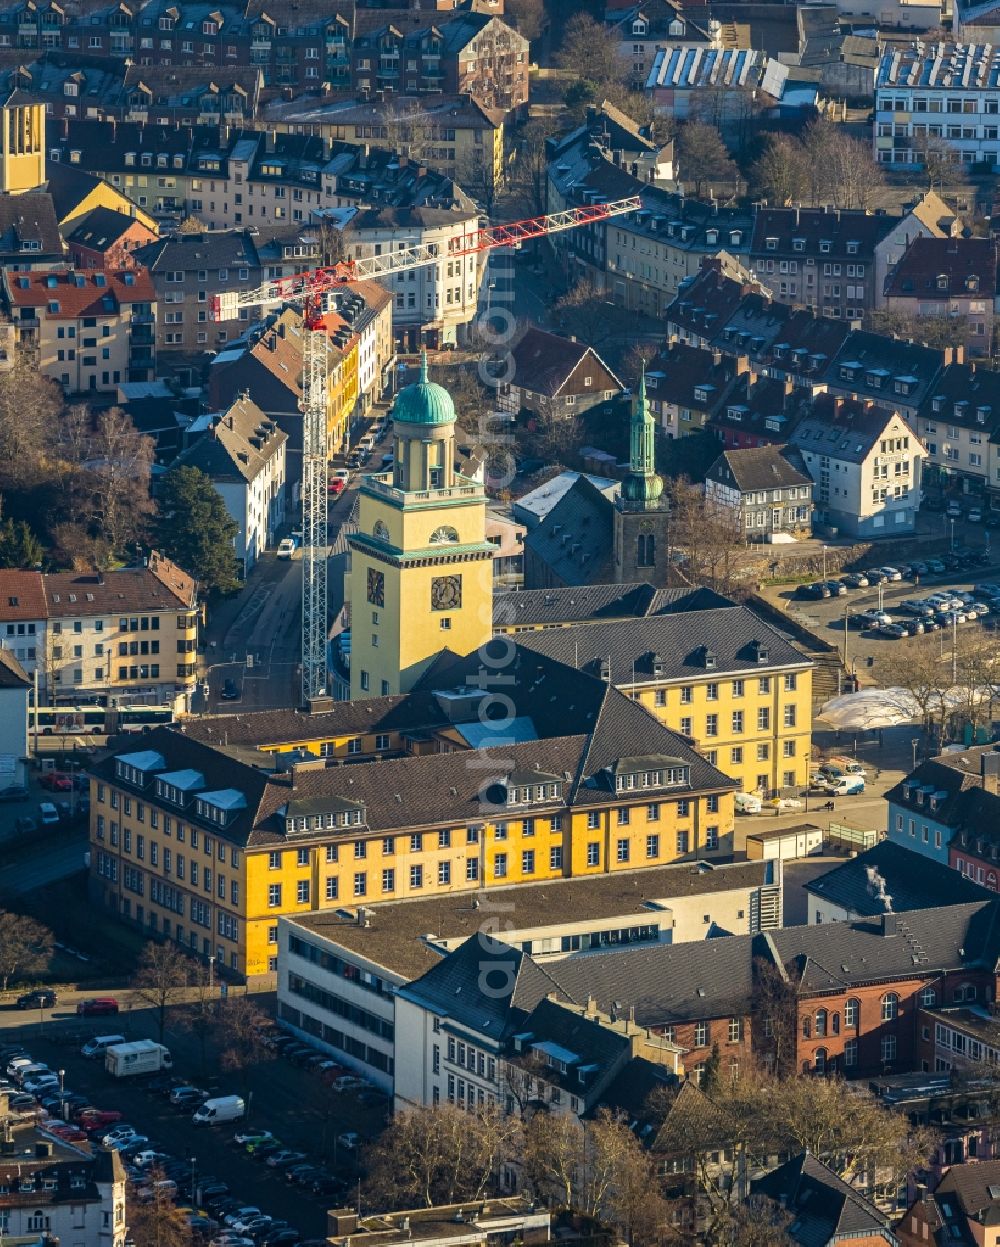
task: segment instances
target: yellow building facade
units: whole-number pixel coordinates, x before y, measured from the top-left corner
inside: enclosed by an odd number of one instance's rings
[[[455,471],[455,409],[448,392],[428,380],[425,356],[419,381],[399,392],[394,407],[394,464],[390,472],[366,476],[359,492],[359,528],[350,538],[351,567],[347,582],[351,613],[351,700],[409,691],[432,660],[445,648],[467,655],[492,636],[492,548],[485,538],[485,494],[482,485]]]
[[[275,973],[277,916],[515,884],[606,874],[732,853],[733,791],[719,775],[695,790],[685,772],[683,790],[672,790],[673,774],[660,770],[645,792],[633,788],[572,794],[563,774],[525,769],[513,776],[515,797],[500,817],[419,819],[401,802],[397,825],[372,828],[362,820],[352,832],[353,811],[367,799],[321,797],[325,767],[298,769],[281,810],[290,829],[282,838],[269,833],[264,844],[234,833],[244,811],[259,798],[250,789],[260,788],[265,806],[273,804],[276,780],[177,734],[157,731],[96,765],[91,788],[91,897],[153,936],[170,938],[242,979]],[[470,783],[479,783],[467,754],[350,767],[369,783],[399,783],[384,767],[407,768],[418,785],[443,766],[467,785],[454,804],[461,808]],[[539,742],[513,750],[515,765],[565,752],[562,742]],[[340,829],[316,834],[298,822],[338,819]],[[645,768],[662,765],[646,757],[637,761]]]

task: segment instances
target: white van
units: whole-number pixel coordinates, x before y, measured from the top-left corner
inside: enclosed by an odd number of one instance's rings
[[[734,798],[735,810],[737,814],[757,814],[762,811],[763,805],[761,798],[757,795],[744,792],[736,792]]]
[[[865,782],[863,776],[851,775],[829,782],[825,786],[825,791],[832,796],[841,796],[862,794],[865,789]]]
[[[93,1037],[83,1045],[80,1050],[82,1056],[91,1059],[104,1056],[107,1049],[112,1046],[126,1043],[125,1036],[118,1034]]]
[[[195,1112],[192,1117],[193,1124],[206,1124],[213,1125],[240,1119],[245,1115],[246,1108],[244,1100],[240,1097],[235,1095],[207,1099]]]

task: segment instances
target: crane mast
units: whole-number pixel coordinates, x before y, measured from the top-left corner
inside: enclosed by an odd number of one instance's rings
[[[348,260],[287,277],[267,281],[252,291],[225,291],[213,299],[214,320],[235,320],[241,308],[289,305],[301,307],[304,323],[303,369],[299,405],[303,418],[302,512],[303,527],[301,692],[304,706],[326,693],[327,655],[328,454],[327,413],[329,371],[329,341],[322,325],[325,296],[350,282],[383,278],[442,260],[475,255],[603,221],[642,208],[639,196],[576,208],[508,224],[485,227],[452,237],[444,244],[400,245],[385,254]]]

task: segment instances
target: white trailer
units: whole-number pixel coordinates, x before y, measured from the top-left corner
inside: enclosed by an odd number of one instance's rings
[[[163,1045],[151,1040],[140,1040],[113,1045],[107,1048],[105,1058],[105,1067],[108,1073],[117,1078],[155,1073],[172,1068],[172,1059],[169,1050]]]

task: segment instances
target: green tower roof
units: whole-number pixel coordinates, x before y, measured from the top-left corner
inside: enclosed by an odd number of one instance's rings
[[[655,471],[655,421],[647,400],[645,382],[645,366],[643,365],[638,396],[634,403],[630,425],[630,472],[622,484],[622,497],[630,503],[652,505],[657,503],[663,492],[663,480]]]
[[[436,426],[455,423],[456,415],[453,400],[445,388],[429,380],[426,351],[422,351],[420,380],[403,388],[397,395],[393,410],[393,418],[395,422]]]

